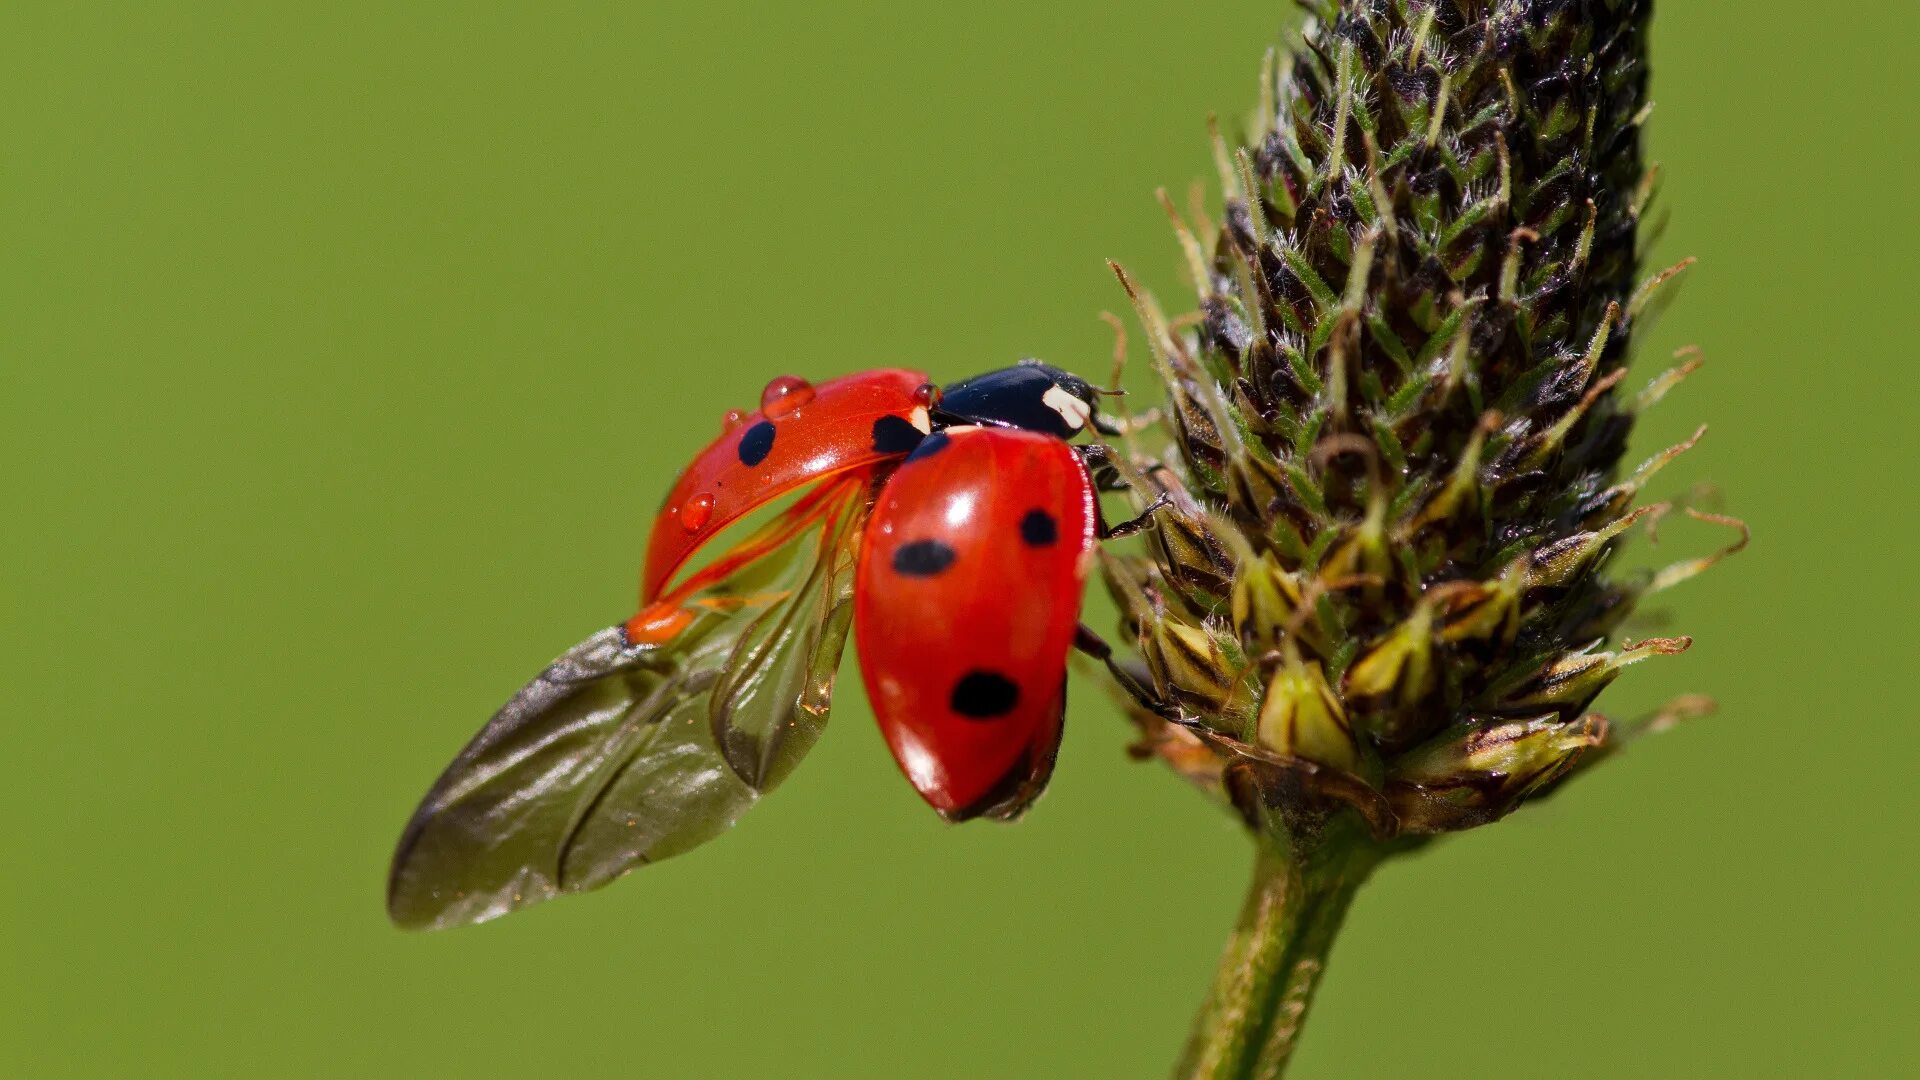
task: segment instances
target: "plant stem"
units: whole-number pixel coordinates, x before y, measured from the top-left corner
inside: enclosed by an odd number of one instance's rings
[[[1252,883],[1238,923],[1227,944],[1208,999],[1201,1009],[1176,1076],[1185,1080],[1271,1080],[1282,1075],[1291,1057],[1334,940],[1353,897],[1379,859],[1379,852],[1365,843],[1332,842],[1305,852],[1259,843]]]

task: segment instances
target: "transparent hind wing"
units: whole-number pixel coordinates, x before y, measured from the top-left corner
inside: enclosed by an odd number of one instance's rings
[[[440,928],[484,921],[565,893],[592,890],[641,865],[687,851],[723,832],[790,773],[825,728],[833,680],[849,627],[855,562],[871,482],[864,476],[835,482],[833,490],[797,506],[741,545],[746,549],[783,529],[792,538],[685,597],[686,622],[664,640],[636,645],[624,624],[604,629],[564,653],[511,699],[455,758],[417,808],[397,847],[389,880],[388,907],[393,922],[407,928]],[[793,514],[814,517],[796,532]]]

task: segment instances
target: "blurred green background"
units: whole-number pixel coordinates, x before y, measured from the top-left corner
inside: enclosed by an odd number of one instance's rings
[[[1171,1062],[1240,899],[1247,851],[1234,826],[1160,770],[1124,760],[1125,730],[1089,683],[1078,694],[1053,792],[1020,826],[944,828],[894,773],[853,678],[815,759],[731,837],[600,892],[472,930],[421,937],[389,929],[380,902],[389,845],[427,782],[496,705],[561,648],[630,611],[644,530],[671,473],[771,376],[910,363],[951,378],[1033,354],[1099,376],[1111,343],[1095,313],[1124,307],[1105,256],[1177,299],[1176,249],[1151,192],[1209,174],[1203,118],[1250,108],[1260,53],[1290,17],[1283,3],[990,2],[967,4],[8,4],[0,18],[0,430],[5,452],[6,869],[0,1068],[12,1076],[1158,1076]],[[1907,5],[1886,0],[1823,8],[1780,2],[1661,4],[1650,151],[1664,163],[1672,226],[1652,260],[1703,259],[1640,356],[1647,372],[1697,342],[1708,364],[1643,425],[1642,452],[1713,424],[1658,494],[1710,481],[1757,532],[1750,551],[1663,599],[1692,653],[1636,669],[1601,704],[1629,716],[1688,689],[1717,695],[1724,711],[1636,750],[1529,813],[1387,868],[1357,902],[1296,1069],[1300,1077],[1888,1076],[1914,1067],[1916,969],[1914,707],[1897,689],[1914,664],[1910,501],[1914,152],[1903,118],[1920,95]],[[1678,559],[1723,541],[1676,525],[1655,556]]]

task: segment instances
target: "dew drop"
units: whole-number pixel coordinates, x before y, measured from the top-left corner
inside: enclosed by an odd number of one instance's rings
[[[722,428],[723,434],[734,430],[746,422],[747,414],[743,411],[738,409],[729,410],[724,414]]]
[[[711,518],[715,503],[715,496],[709,493],[699,493],[688,498],[681,506],[679,516],[681,526],[688,532],[697,532],[705,526]]]
[[[931,408],[938,404],[942,396],[941,388],[934,383],[923,383],[913,391],[913,400],[917,405],[927,408]]]
[[[798,410],[813,400],[816,391],[811,383],[797,376],[783,375],[771,380],[764,389],[761,398],[761,411],[767,419],[778,419]]]

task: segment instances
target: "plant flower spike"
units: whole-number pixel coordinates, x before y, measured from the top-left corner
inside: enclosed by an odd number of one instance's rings
[[[1320,0],[1293,49],[1266,62],[1253,136],[1240,146],[1214,131],[1224,222],[1166,205],[1197,292],[1197,311],[1171,319],[1118,266],[1167,400],[1136,415],[1075,374],[1032,360],[943,385],[904,367],[768,383],[756,411],[731,411],[667,492],[646,548],[639,611],[568,650],[500,709],[442,773],[401,833],[388,884],[388,914],[409,929],[472,924],[608,881],[716,838],[790,774],[825,729],[836,670],[849,635],[886,742],[904,779],[946,820],[1015,820],[1044,792],[1059,746],[1071,651],[1104,660],[1144,756],[1157,756],[1245,820],[1258,850],[1253,889],[1180,1068],[1182,1077],[1277,1077],[1286,1067],[1337,928],[1356,889],[1381,861],[1441,834],[1493,822],[1643,733],[1707,708],[1686,698],[1637,723],[1610,722],[1587,707],[1624,666],[1686,649],[1686,637],[1625,641],[1619,629],[1638,599],[1691,577],[1746,542],[1739,521],[1685,509],[1740,534],[1727,551],[1641,575],[1605,573],[1614,548],[1673,508],[1635,503],[1654,475],[1700,436],[1622,469],[1631,423],[1696,366],[1689,358],[1633,395],[1623,388],[1631,334],[1686,265],[1642,277],[1636,242],[1655,187],[1640,158],[1650,0]],[[1083,585],[1097,569],[1122,611],[1118,649],[1079,622]],[[1133,505],[1117,522],[1102,510],[1101,491]]]
[[[1638,600],[1694,575],[1746,542],[1739,521],[1687,510],[1738,535],[1728,551],[1641,576],[1606,574],[1609,553],[1637,526],[1650,530],[1669,505],[1634,505],[1650,478],[1700,436],[1622,469],[1631,424],[1697,364],[1687,358],[1635,395],[1622,387],[1632,333],[1682,266],[1642,277],[1636,243],[1655,183],[1639,152],[1647,99],[1649,0],[1356,0],[1317,3],[1296,47],[1267,63],[1254,135],[1243,147],[1215,138],[1225,223],[1187,225],[1163,195],[1197,289],[1198,314],[1169,320],[1119,267],[1166,390],[1170,446],[1130,438],[1120,469],[1141,491],[1171,504],[1154,517],[1148,554],[1100,553],[1105,578],[1126,622],[1143,747],[1240,813],[1259,840],[1255,882],[1180,1071],[1194,1077],[1273,1077],[1285,1069],[1333,938],[1353,893],[1382,858],[1500,818],[1643,733],[1711,706],[1689,697],[1638,723],[1619,723],[1587,709],[1626,665],[1687,649],[1687,637],[1623,641],[1618,630]]]

